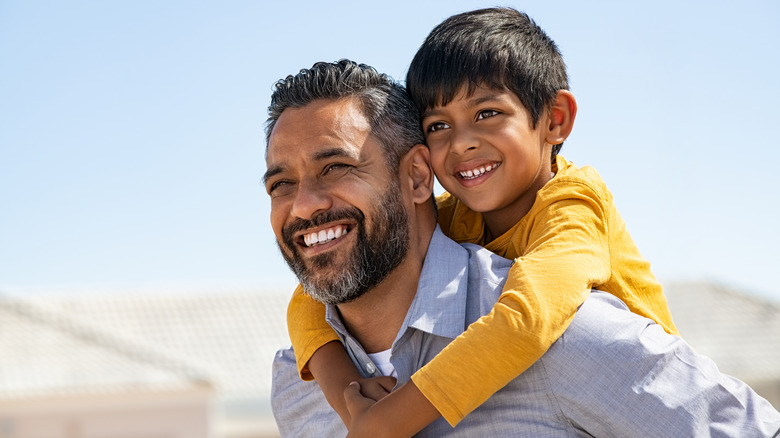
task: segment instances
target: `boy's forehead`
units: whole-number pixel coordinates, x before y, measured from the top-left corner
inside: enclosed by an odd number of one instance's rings
[[[423,113],[423,118],[428,116],[440,109],[444,109],[451,105],[458,104],[478,105],[481,103],[496,99],[503,95],[510,93],[514,96],[513,92],[505,87],[494,87],[480,84],[476,85],[463,84],[456,90],[448,95],[441,92],[434,106],[427,108]]]

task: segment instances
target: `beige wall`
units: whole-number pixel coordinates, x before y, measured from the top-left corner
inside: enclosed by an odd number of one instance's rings
[[[754,389],[757,393],[769,401],[776,409],[780,410],[780,381],[769,381],[765,382],[759,382],[749,383],[749,386]]]
[[[172,393],[99,395],[91,396],[0,401],[0,438],[213,438],[211,401],[214,396],[210,390],[191,390]]]

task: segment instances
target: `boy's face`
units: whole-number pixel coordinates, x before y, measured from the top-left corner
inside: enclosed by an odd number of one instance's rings
[[[431,156],[432,166],[438,180],[443,187],[473,210],[482,213],[490,227],[491,219],[512,225],[527,213],[534,201],[536,193],[550,178],[550,163],[551,145],[545,142],[546,128],[549,124],[548,116],[542,116],[534,129],[530,113],[515,94],[507,90],[479,87],[469,96],[464,85],[451,102],[430,109],[424,113],[422,122]]]

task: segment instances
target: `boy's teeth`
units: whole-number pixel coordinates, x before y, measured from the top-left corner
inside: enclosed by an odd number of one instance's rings
[[[459,172],[461,177],[467,179],[472,179],[478,177],[487,172],[491,171],[495,167],[492,165],[486,165],[488,166],[483,166],[476,169],[470,170],[464,172],[464,171]]]
[[[306,246],[309,247],[313,246],[317,244],[323,244],[340,237],[346,234],[347,230],[343,226],[338,226],[326,230],[322,230],[318,232],[314,232],[304,235],[303,239]]]

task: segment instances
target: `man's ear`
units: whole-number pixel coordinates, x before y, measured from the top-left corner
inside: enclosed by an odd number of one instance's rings
[[[434,181],[434,176],[430,162],[430,153],[428,148],[422,144],[417,144],[410,149],[402,160],[401,167],[401,172],[402,184],[410,189],[413,202],[416,204],[424,203],[429,201],[433,191]]]
[[[567,90],[559,90],[549,112],[549,125],[547,129],[545,140],[548,144],[554,145],[562,143],[568,137],[572,130],[577,110],[577,103],[572,93]]]

